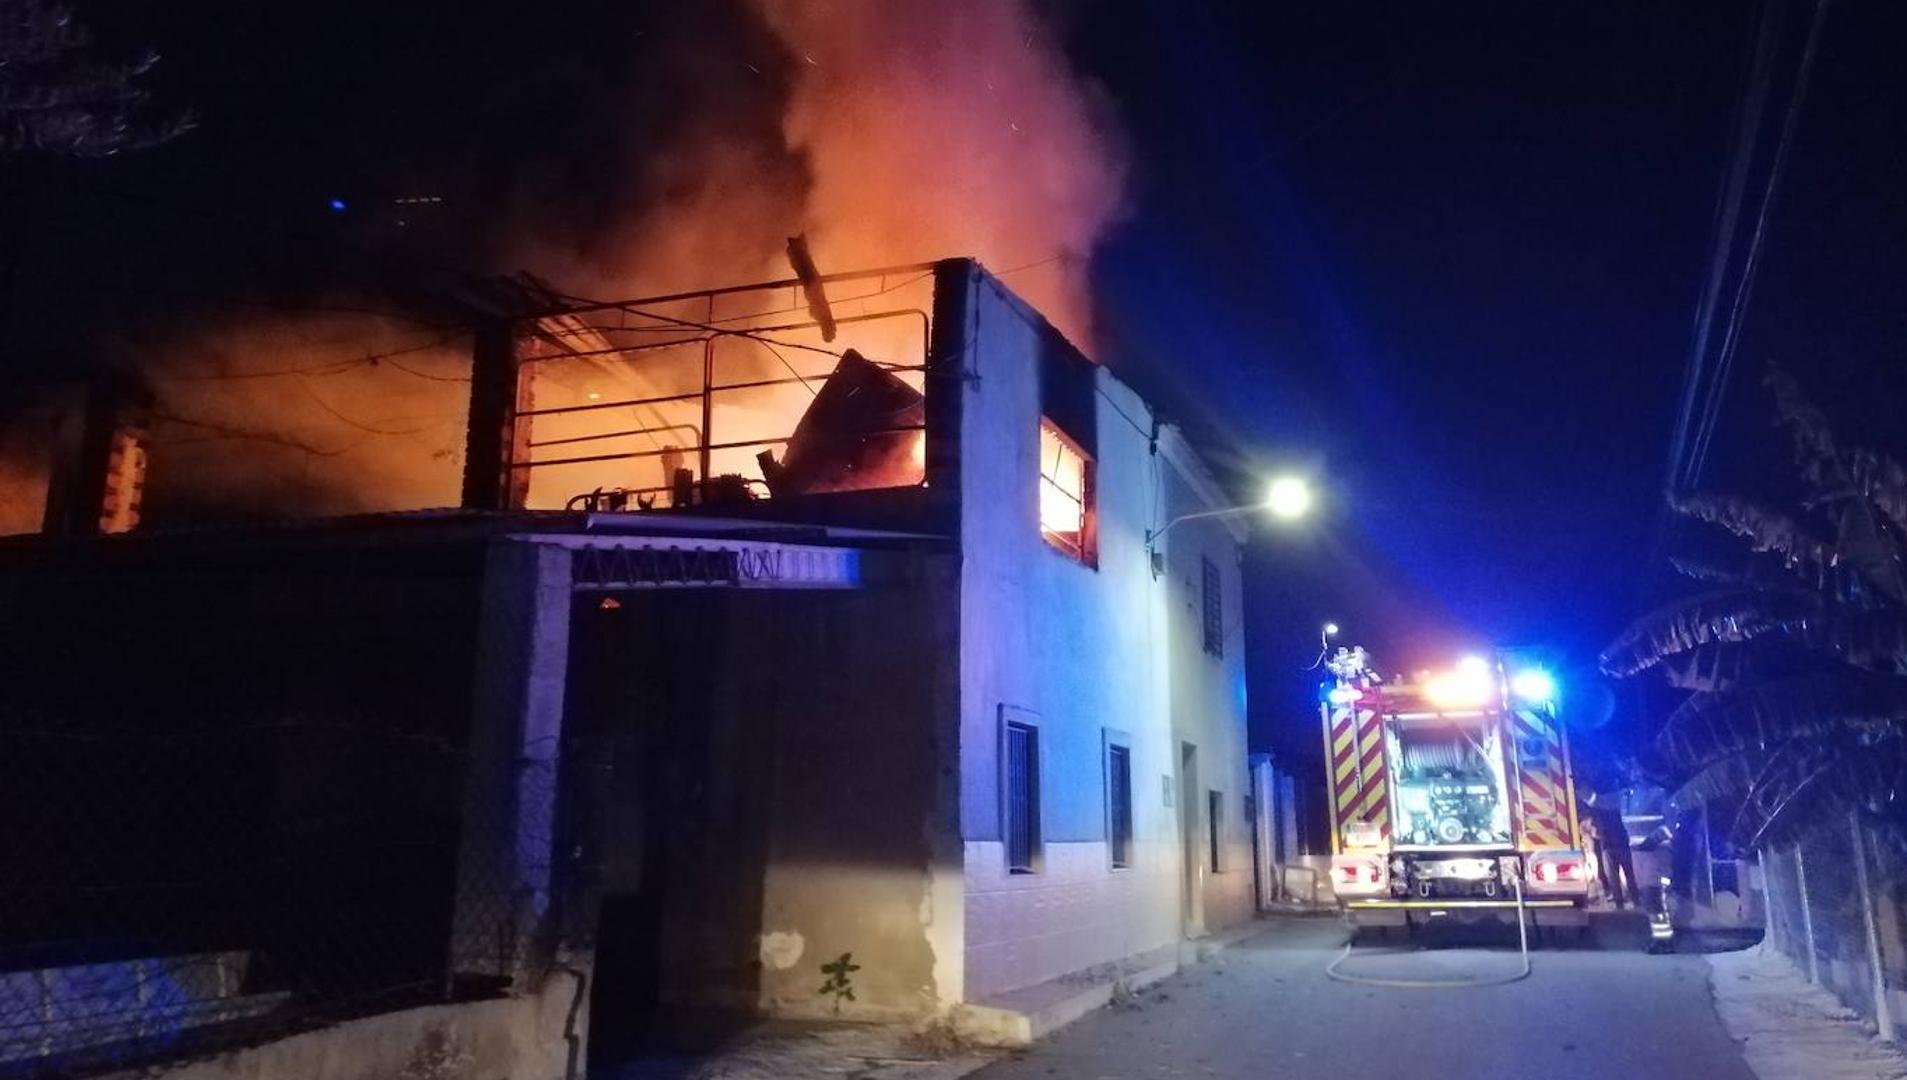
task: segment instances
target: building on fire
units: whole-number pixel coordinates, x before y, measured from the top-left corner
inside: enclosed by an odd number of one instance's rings
[[[0,893],[0,1067],[139,1063],[250,1041],[285,1074],[311,1075],[321,1042],[378,1026],[377,1054],[435,1039],[497,1075],[554,1075],[661,1008],[708,1004],[797,1016],[915,1019],[951,1013],[995,1025],[1038,986],[1100,965],[1156,963],[1190,939],[1252,915],[1238,535],[1224,518],[1164,524],[1230,502],[1177,430],[974,261],[949,262],[544,312],[488,322],[476,332],[461,506],[324,519],[114,532],[136,516],[139,455],[109,407],[75,444],[94,479],[57,489],[61,534],[15,538],[0,548],[0,680],[9,687],[0,788],[10,819],[43,823],[0,841],[33,888]],[[39,1027],[11,1024],[28,997]]]

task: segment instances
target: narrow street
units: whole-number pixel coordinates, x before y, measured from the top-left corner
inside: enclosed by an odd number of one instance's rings
[[[1532,951],[1532,974],[1525,980],[1491,987],[1456,989],[1383,989],[1349,985],[1326,978],[1325,969],[1342,949],[1346,931],[1333,920],[1294,920],[1283,923],[1140,995],[1132,1004],[1092,1014],[1024,1053],[974,1074],[984,1080],[1209,1077],[1329,1078],[1402,1072],[1427,1077],[1584,1079],[1702,1077],[1706,1080],[1752,1080],[1753,1075],[1716,1015],[1708,986],[1708,965],[1700,955],[1648,955],[1638,950],[1585,948]],[[1394,956],[1374,946],[1369,956],[1355,958],[1344,968],[1359,975],[1422,980],[1484,978],[1518,969],[1512,949],[1446,948]]]

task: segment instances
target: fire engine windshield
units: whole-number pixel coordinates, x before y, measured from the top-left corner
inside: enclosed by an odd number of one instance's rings
[[[1397,778],[1398,842],[1411,845],[1442,846],[1508,844],[1511,836],[1509,809],[1506,798],[1504,756],[1494,725],[1437,723],[1399,727],[1392,773]]]

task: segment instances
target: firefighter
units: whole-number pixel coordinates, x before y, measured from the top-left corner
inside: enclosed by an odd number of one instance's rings
[[[1593,838],[1599,878],[1604,891],[1613,898],[1618,910],[1632,904],[1639,907],[1641,903],[1628,833],[1621,812],[1620,793],[1597,793],[1590,796],[1586,823]]]

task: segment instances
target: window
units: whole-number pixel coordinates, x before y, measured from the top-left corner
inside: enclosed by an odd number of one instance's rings
[[[1204,651],[1215,657],[1223,656],[1224,619],[1221,576],[1217,567],[1209,558],[1202,558],[1202,596],[1203,642]]]
[[[1036,871],[1040,847],[1038,741],[1038,729],[1030,725],[1008,721],[1004,728],[1004,828],[1008,870],[1013,873],[1032,873]]]
[[[1048,543],[1082,563],[1093,566],[1093,493],[1092,461],[1081,448],[1051,421],[1043,417],[1040,429],[1040,495],[1039,510],[1041,533]]]
[[[1132,827],[1133,813],[1131,791],[1130,749],[1120,745],[1108,745],[1106,786],[1109,853],[1113,868],[1128,868],[1132,862]]]
[[[1222,792],[1208,791],[1208,814],[1209,868],[1211,872],[1216,873],[1222,871],[1221,849],[1223,806]]]

